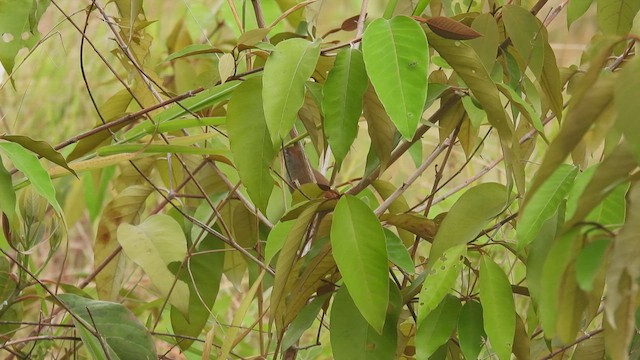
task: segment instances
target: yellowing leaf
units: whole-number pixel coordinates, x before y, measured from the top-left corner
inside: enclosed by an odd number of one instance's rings
[[[220,58],[218,64],[218,68],[220,79],[221,84],[224,84],[230,76],[231,77],[235,72],[235,60],[232,54],[228,53],[224,53]]]
[[[389,20],[381,18],[374,20],[367,28],[362,39],[363,54],[367,72],[377,94],[387,113],[402,135],[407,139],[411,139],[415,133],[418,124],[422,116],[427,96],[429,59],[428,52],[428,44],[424,32],[416,22],[408,17],[399,16]]]

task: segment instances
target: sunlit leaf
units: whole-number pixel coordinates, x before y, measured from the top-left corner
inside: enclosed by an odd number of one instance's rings
[[[633,0],[597,0],[597,12],[600,29],[604,34],[611,35],[627,35],[632,27],[634,18],[640,9],[640,2]]]
[[[516,314],[514,301],[509,281],[503,270],[489,257],[483,256],[480,263],[480,281],[479,288],[483,311],[484,328],[486,332],[492,348],[500,360],[507,360],[511,358],[512,349],[515,330]]]
[[[341,198],[336,206],[331,229],[331,242],[333,250],[333,255],[347,288],[357,307],[367,321],[378,333],[382,333],[385,321],[385,315],[388,303],[388,274],[386,241],[382,226],[371,209],[366,204],[356,197],[346,195]]]
[[[414,267],[413,261],[407,249],[400,238],[394,233],[390,230],[385,228],[386,247],[388,255],[389,261],[393,263],[398,266],[402,270],[410,274],[415,272]]]
[[[356,49],[347,48],[339,52],[337,56],[333,67],[330,71],[323,88],[323,96],[322,107],[324,115],[324,131],[336,159],[340,164],[346,156],[357,134],[359,121],[362,111],[363,97],[368,85],[364,61],[361,52]]]
[[[2,135],[1,138],[5,140],[19,144],[30,151],[68,170],[73,174],[77,176],[73,169],[68,166],[67,162],[63,156],[51,147],[47,142],[34,140],[26,136],[16,135]]]
[[[377,94],[387,113],[402,135],[407,139],[412,139],[422,115],[427,93],[427,72],[429,64],[428,44],[424,32],[416,22],[408,17],[399,16],[389,20],[381,18],[373,21],[367,28],[362,41],[363,51],[367,72]]]
[[[156,288],[160,291],[163,296],[168,297],[170,303],[186,315],[189,310],[189,286],[181,280],[174,280],[175,278],[168,268],[168,265],[174,262],[182,262],[187,254],[187,245],[185,236],[179,224],[168,215],[159,214],[153,215],[137,226],[124,223],[118,227],[117,234],[118,240],[127,256],[135,263],[140,266],[149,277]]]
[[[294,38],[277,43],[275,51],[271,53],[265,65],[262,91],[264,114],[273,144],[279,144],[288,134],[295,122],[297,114],[304,102],[305,83],[313,73],[320,54],[319,42],[311,42],[298,38]]]

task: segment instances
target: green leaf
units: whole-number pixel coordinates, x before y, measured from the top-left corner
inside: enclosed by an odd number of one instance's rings
[[[47,143],[43,141],[34,140],[26,136],[16,135],[2,135],[1,138],[5,140],[19,144],[28,150],[68,170],[77,177],[75,171],[68,166],[67,162],[62,155],[55,150]]]
[[[421,27],[413,20],[404,16],[399,16],[389,20],[380,18],[375,20],[367,27],[362,40],[363,54],[367,72],[377,94],[387,113],[401,134],[407,139],[412,138],[421,119],[427,95],[429,58],[428,42]]]
[[[486,69],[490,74],[496,62],[496,54],[498,53],[499,39],[499,31],[497,23],[494,17],[489,13],[479,15],[475,18],[471,26],[475,30],[482,34],[482,36],[468,41],[467,42],[475,51]]]
[[[16,331],[21,327],[20,323],[23,319],[24,305],[24,301],[16,301],[17,292],[16,291],[19,285],[17,277],[11,273],[11,265],[6,256],[0,256],[0,301],[3,305],[3,312],[0,316],[0,337],[2,341],[6,341],[15,336]]]
[[[322,108],[324,115],[324,131],[338,164],[342,162],[346,156],[358,132],[358,125],[363,105],[363,97],[368,86],[368,82],[362,53],[356,49],[347,48],[337,54],[333,68],[330,70],[323,88]]]
[[[179,224],[170,216],[161,214],[151,216],[139,225],[122,224],[118,227],[117,234],[118,241],[121,245],[125,254],[135,263],[142,268],[162,295],[168,298],[170,303],[184,314],[188,314],[189,308],[189,287],[185,282],[178,280],[174,281],[175,276],[169,270],[167,266],[174,262],[182,262],[187,254],[187,245],[185,236]]]
[[[288,280],[291,275],[298,253],[300,247],[309,225],[314,218],[318,209],[323,202],[316,200],[309,202],[309,204],[296,219],[295,223],[289,232],[283,245],[279,255],[275,270],[275,277],[271,297],[271,309],[273,314],[279,314],[284,302],[286,285]],[[285,330],[280,328],[284,319],[276,318],[276,324],[280,331]]]
[[[432,0],[419,0],[419,1],[414,10],[413,14],[414,16],[418,16],[422,14],[423,10],[424,11],[431,1]]]
[[[634,18],[640,9],[640,3],[636,0],[597,0],[597,12],[600,29],[605,35],[627,35],[632,27]]]
[[[385,321],[385,315],[388,303],[388,274],[386,242],[382,226],[373,212],[366,204],[356,197],[345,195],[338,202],[335,209],[331,231],[331,242],[335,261],[352,298],[360,312],[367,321],[378,333],[382,333]]]
[[[611,242],[609,239],[600,239],[592,242],[585,246],[581,251],[576,260],[576,277],[578,284],[583,291],[590,292],[592,289],[594,280],[603,263],[604,257]]]
[[[252,200],[261,211],[266,211],[268,201],[274,186],[274,182],[270,173],[270,167],[275,154],[275,150],[268,131],[261,99],[263,89],[261,77],[254,77],[244,82],[235,92],[228,105],[227,118],[227,124],[230,146],[238,173]]]
[[[522,249],[534,240],[542,227],[545,221],[556,213],[561,202],[568,194],[578,173],[578,169],[572,166],[564,164],[559,167],[544,183],[530,200],[524,209],[520,211],[520,216],[516,227],[518,240],[518,249]]]
[[[194,255],[190,257],[179,277],[183,281],[189,285],[189,312],[187,318],[175,307],[171,307],[171,327],[176,334],[194,337],[200,336],[208,321],[219,290],[222,273],[224,269],[224,243],[210,234],[207,234],[197,247]],[[183,338],[176,338],[177,342],[183,351],[189,348],[195,341]]]
[[[19,144],[10,142],[0,142],[0,151],[10,159],[15,167],[23,173],[29,180],[37,193],[44,197],[57,213],[61,214],[62,210],[56,198],[56,190],[47,171],[42,166],[35,155],[27,150]]]
[[[155,360],[157,356],[153,339],[146,328],[142,325],[130,311],[121,304],[88,299],[72,294],[61,294],[57,296],[80,320],[74,318],[74,325],[79,331],[84,344],[91,349],[95,359],[105,359],[136,360],[140,359]],[[107,358],[98,338],[85,329],[88,327],[101,336],[102,342],[106,347],[109,353]]]
[[[38,31],[38,24],[41,17],[49,5],[51,0],[3,0],[0,4],[0,34],[2,38],[0,42],[0,62],[8,74],[12,74],[15,63],[15,58],[19,51],[24,48],[31,50],[39,41],[41,37]],[[29,36],[22,37],[25,32]]]
[[[480,295],[483,311],[484,327],[492,348],[500,360],[510,360],[515,332],[516,318],[515,306],[510,283],[506,275],[500,267],[490,257],[482,256],[480,264],[480,282],[479,287]]]
[[[215,48],[208,44],[190,44],[168,56],[164,61],[167,62],[174,60],[191,56],[199,55],[204,54],[212,54],[216,53],[220,54],[224,52],[219,49]]]
[[[440,304],[442,300],[453,288],[459,275],[463,257],[466,255],[467,248],[466,244],[461,244],[449,249],[441,256],[434,260],[430,260],[430,266],[424,273],[424,278],[422,288],[419,296],[418,309],[417,325],[420,326],[428,315]]]
[[[637,100],[640,95],[640,60],[636,58],[623,68],[616,83],[614,101],[617,112],[616,127],[625,137],[637,160],[640,160],[640,126],[637,120],[637,115],[640,110],[640,101]]]
[[[13,219],[15,213],[16,203],[16,194],[13,185],[11,175],[7,170],[4,165],[0,158],[0,211],[4,212],[9,220]]]
[[[572,23],[584,15],[589,8],[593,2],[593,0],[573,0],[569,2],[567,10],[567,26],[570,27]]]
[[[312,326],[316,318],[322,307],[330,295],[331,294],[324,294],[324,295],[316,297],[300,311],[298,315],[290,325],[282,340],[281,349],[287,349],[296,343],[304,333],[308,329]]]
[[[543,26],[531,12],[521,6],[513,5],[505,5],[502,10],[503,19],[508,36],[510,37],[515,47],[535,76],[539,77],[542,72],[544,52],[544,38],[541,32]]]
[[[288,235],[291,231],[296,222],[294,221],[285,221],[276,223],[269,233],[267,238],[267,242],[265,248],[265,263],[269,264],[274,257],[282,248]]]
[[[544,132],[544,126],[539,116],[535,111],[533,107],[521,97],[521,95],[509,86],[501,83],[497,83],[498,88],[501,93],[512,103],[529,122],[536,130],[546,142],[546,136]]]
[[[396,265],[401,269],[407,273],[412,274],[415,272],[413,261],[407,249],[401,239],[395,233],[390,230],[385,228],[386,248],[388,255],[388,260]]]
[[[336,360],[385,360],[394,358],[397,344],[397,325],[402,305],[400,294],[394,285],[389,287],[387,294],[389,301],[389,310],[385,309],[385,324],[382,331],[376,331],[362,315],[347,289],[343,287],[336,294],[332,304],[330,317],[331,325],[330,338],[333,355]]]
[[[424,320],[418,327],[415,337],[417,358],[426,359],[434,353],[439,347],[447,342],[455,329],[462,306],[459,299],[452,295],[447,295],[442,301]]]
[[[279,144],[288,134],[295,122],[297,114],[304,102],[305,83],[313,73],[320,54],[320,43],[297,38],[293,38],[277,43],[275,51],[271,53],[265,64],[262,91],[264,114],[271,138],[273,144]]]
[[[157,123],[161,123],[178,118],[182,116],[186,116],[212,106],[230,98],[235,89],[239,87],[244,82],[236,81],[228,81],[226,83],[212,87],[199,93],[194,96],[181,101],[177,104],[171,106],[154,117],[154,119]]]
[[[125,223],[136,223],[142,210],[144,209],[145,201],[152,191],[151,187],[136,185],[125,189],[106,205],[99,221],[93,254],[93,260],[96,267],[104,263],[119,246],[116,236],[118,225]],[[97,293],[100,299],[113,300],[117,300],[120,289],[125,280],[125,257],[121,254],[117,254],[115,258],[108,263],[96,276],[95,280]]]
[[[435,261],[448,249],[458,245],[466,244],[477,236],[487,224],[491,220],[501,213],[506,207],[509,194],[505,186],[497,183],[485,183],[476,186],[466,191],[456,202],[452,207],[440,225],[432,246],[429,256],[431,261]]]
[[[481,303],[471,300],[465,303],[460,312],[458,323],[458,337],[461,351],[462,351],[466,359],[477,359],[483,344],[483,339],[486,335],[483,326],[483,309]]]
[[[165,154],[169,153],[176,154],[188,154],[211,155],[219,155],[225,151],[223,149],[212,147],[197,147],[181,145],[163,144],[118,144],[114,145],[110,145],[99,148],[96,152],[98,156],[107,156],[125,153],[138,153]]]

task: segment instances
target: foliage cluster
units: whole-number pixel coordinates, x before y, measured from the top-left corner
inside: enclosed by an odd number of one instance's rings
[[[0,265],[0,350],[9,358],[188,359],[303,358],[366,359],[639,359],[640,341],[636,320],[640,275],[640,165],[640,58],[634,57],[637,38],[632,31],[640,0],[505,1],[412,0],[356,1],[361,13],[325,17],[332,0],[212,1],[217,26],[195,37],[184,18],[175,15],[168,37],[154,38],[150,29],[158,26],[145,10],[161,6],[163,1],[139,0],[88,1],[77,15],[69,14],[55,0],[0,0],[0,61],[10,76],[2,86],[20,88],[13,76],[24,67],[15,60],[22,49],[33,52],[54,33],[41,37],[37,26],[47,11],[63,13],[63,26],[77,29],[82,75],[97,125],[56,145],[19,134],[0,134],[0,203],[2,234]],[[591,10],[597,14],[599,33],[589,44],[577,66],[559,67],[546,27],[565,12],[569,26]],[[90,234],[93,265],[88,273],[73,272],[69,255],[79,227]],[[96,21],[109,31],[111,53],[104,53],[87,28]],[[87,53],[109,71],[108,80],[92,78],[83,65]],[[491,181],[480,181],[492,169],[503,171]]]

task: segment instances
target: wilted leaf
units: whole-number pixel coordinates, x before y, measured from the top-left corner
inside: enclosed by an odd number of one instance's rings
[[[381,102],[390,118],[403,136],[407,139],[412,139],[423,113],[427,92],[427,73],[429,65],[428,43],[423,30],[414,20],[403,16],[399,16],[389,20],[381,18],[375,20],[367,27],[362,40],[364,59],[369,77]]]
[[[331,242],[333,250],[333,255],[347,288],[357,307],[367,321],[378,333],[382,334],[388,302],[388,274],[386,242],[382,226],[371,209],[361,200],[353,196],[345,195],[339,201],[335,209],[331,231]]]

